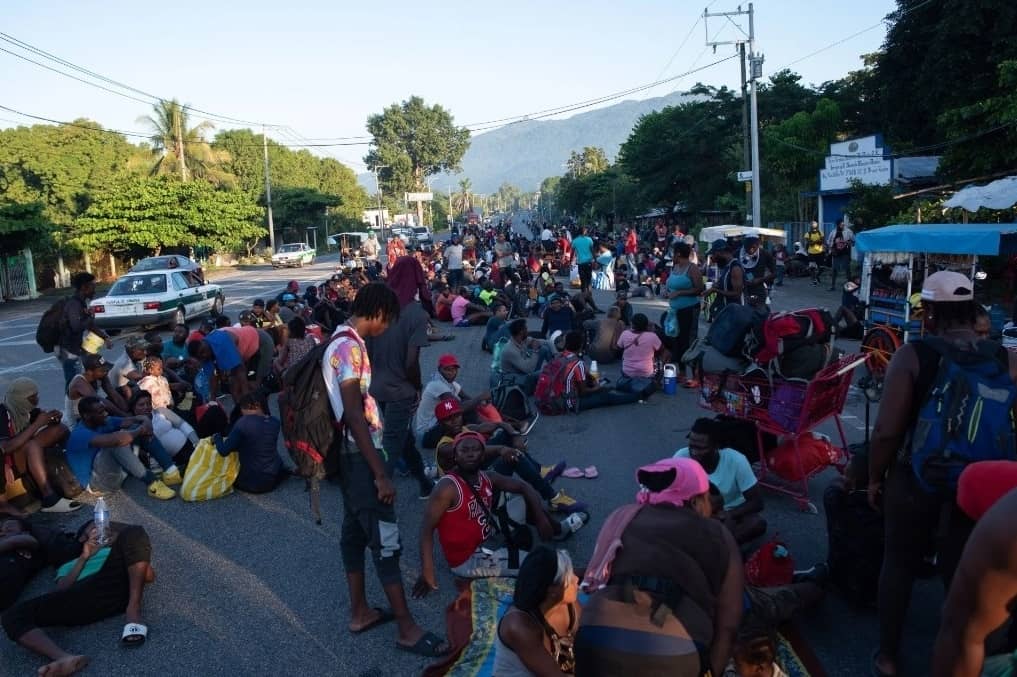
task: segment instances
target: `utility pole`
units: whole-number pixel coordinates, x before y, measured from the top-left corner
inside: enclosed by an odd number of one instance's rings
[[[751,152],[751,136],[749,124],[749,103],[746,67],[746,53],[745,44],[743,43],[738,46],[740,56],[741,84],[741,107],[743,142],[743,167],[748,168],[753,167]],[[753,213],[752,204],[752,182],[745,182],[746,202],[745,211],[747,215]]]
[[[703,14],[704,24],[706,31],[706,45],[715,48],[721,45],[736,45],[741,56],[743,107],[743,122],[744,115],[746,72],[746,46],[747,44],[748,79],[750,83],[749,102],[749,125],[750,131],[747,145],[752,149],[743,153],[749,165],[746,169],[751,171],[751,202],[752,226],[761,227],[760,187],[761,169],[759,159],[758,117],[757,100],[757,80],[762,77],[763,55],[755,53],[754,37],[754,13],[753,4],[749,2],[747,10],[742,10],[740,4],[735,11],[710,13],[707,9]],[[710,40],[708,18],[723,18],[741,32],[742,36],[732,40],[722,41]],[[747,33],[733,18],[747,15],[749,27]]]
[[[382,242],[386,242],[385,235],[385,225],[382,207],[382,189],[380,185],[379,170],[388,167],[384,165],[379,165],[374,168],[374,172],[376,180],[377,192],[378,214],[378,220]]]
[[[263,125],[263,152],[265,183],[267,217],[270,249],[273,254],[275,251],[274,230],[274,226],[271,196],[271,189],[270,170],[266,130]]]
[[[177,104],[175,111],[176,143],[178,158],[180,163],[181,179],[184,183],[188,181],[185,153],[185,145],[183,135],[183,125],[182,121],[183,111]]]

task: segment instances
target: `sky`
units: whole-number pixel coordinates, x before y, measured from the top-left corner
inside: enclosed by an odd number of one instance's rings
[[[268,133],[282,143],[301,143],[294,135],[321,143],[365,135],[366,117],[415,94],[450,110],[458,124],[471,125],[585,101],[681,74],[732,54],[733,46],[706,49],[702,6],[713,12],[736,10],[738,0],[629,0],[535,0],[454,2],[314,0],[224,2],[183,0],[167,3],[144,3],[115,0],[8,0],[0,17],[0,32],[72,63],[161,98],[172,98],[217,115],[289,128]],[[893,0],[759,0],[754,3],[757,50],[765,56],[764,77],[788,65],[811,84],[836,79],[861,66],[860,55],[877,50],[885,37],[885,23],[818,54],[810,54],[877,24],[896,6]],[[78,82],[0,51],[0,106],[60,121],[87,117],[113,129],[147,132],[141,118],[150,113],[150,106]],[[677,80],[625,98],[649,98],[697,83],[738,87],[738,61],[730,60]],[[310,149],[340,159],[361,172],[366,146],[347,146]],[[723,41],[745,36],[731,20],[711,17],[707,22],[711,39]],[[69,69],[0,40],[0,47],[65,71]],[[0,110],[0,128],[34,121]],[[216,129],[250,126],[217,120]],[[734,18],[747,33],[747,17]]]

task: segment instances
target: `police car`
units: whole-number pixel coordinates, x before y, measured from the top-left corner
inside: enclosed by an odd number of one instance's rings
[[[316,250],[304,243],[292,243],[281,245],[275,254],[272,255],[271,260],[273,268],[293,266],[301,267],[306,264],[313,264],[316,256]]]
[[[132,271],[119,278],[103,297],[92,300],[90,304],[97,326],[104,328],[184,324],[187,320],[208,314],[215,316],[221,313],[224,305],[224,296],[221,286],[204,281],[198,271],[178,268],[172,269]]]

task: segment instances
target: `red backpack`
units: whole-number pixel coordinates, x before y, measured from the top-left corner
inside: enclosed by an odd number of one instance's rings
[[[772,313],[755,332],[756,349],[753,357],[758,364],[766,366],[779,357],[802,346],[829,342],[832,330],[832,318],[826,309],[809,308],[793,311]]]
[[[565,392],[568,379],[571,378],[572,371],[579,363],[579,356],[560,354],[543,366],[535,387],[534,396],[535,402],[540,413],[547,415],[559,415],[571,410],[575,411],[577,402],[574,394],[566,396]]]

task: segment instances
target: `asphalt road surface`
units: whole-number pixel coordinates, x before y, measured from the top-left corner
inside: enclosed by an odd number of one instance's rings
[[[91,655],[93,661],[85,674],[250,675],[417,675],[428,661],[394,650],[394,628],[387,625],[355,638],[347,632],[348,600],[338,548],[342,510],[338,488],[327,483],[322,490],[323,526],[313,524],[302,482],[291,480],[269,495],[236,494],[204,505],[149,499],[140,483],[128,479],[125,489],[111,498],[112,519],[144,525],[151,537],[158,581],[146,590],[143,616],[151,631],[144,647],[129,650],[119,646],[123,617],[80,628],[54,630],[56,640],[69,651]],[[579,566],[591,556],[599,526],[613,508],[632,500],[636,490],[634,471],[637,466],[668,456],[683,445],[692,422],[703,413],[691,392],[681,389],[674,398],[657,393],[645,403],[563,417],[542,417],[531,433],[530,452],[547,464],[565,458],[571,466],[596,465],[601,471],[598,480],[558,480],[569,493],[593,506],[591,523],[567,544]],[[867,675],[870,652],[876,645],[876,621],[873,613],[856,611],[836,596],[829,596],[818,609],[802,618],[799,624],[830,675]],[[33,342],[37,320],[46,304],[0,304],[0,390],[16,376],[27,375],[39,381],[43,408],[61,408],[63,403],[61,370],[54,358],[43,354]],[[803,514],[792,499],[766,491],[766,520],[787,544],[799,569],[825,558],[826,532],[820,497],[833,472],[828,471],[811,481],[811,493],[820,514]],[[942,600],[941,588],[933,582],[916,586],[904,647],[903,674],[924,674]],[[322,261],[299,271],[249,270],[224,278],[228,314],[234,315],[254,298],[278,292],[291,277],[304,284],[326,279],[334,264]],[[456,341],[435,344],[422,351],[425,379],[443,352],[454,352],[465,366],[460,379],[468,393],[485,389],[489,356],[480,350],[481,328],[456,329]],[[403,547],[402,569],[407,590],[416,578],[419,564],[418,537],[421,508],[412,479],[397,479],[397,504]],[[409,602],[422,627],[444,634],[444,608],[454,597],[453,579],[439,566],[439,590],[423,601]],[[795,280],[774,296],[775,309],[819,305],[836,307],[840,296]],[[0,638],[0,675],[29,675],[44,661]],[[864,439],[864,400],[854,388],[843,416],[849,443]],[[27,594],[44,593],[53,583],[48,569],[34,580]],[[72,529],[86,519],[86,507],[76,516],[42,518]],[[373,575],[367,576],[370,603],[384,606],[385,600]],[[636,298],[636,308],[659,316],[665,303]],[[604,365],[604,375],[617,379],[618,365]],[[600,305],[610,304],[610,294],[597,292]],[[109,358],[123,351],[121,337]],[[845,350],[857,350],[857,342],[844,342]],[[516,214],[517,228],[527,214]],[[835,433],[828,423],[820,432]]]

